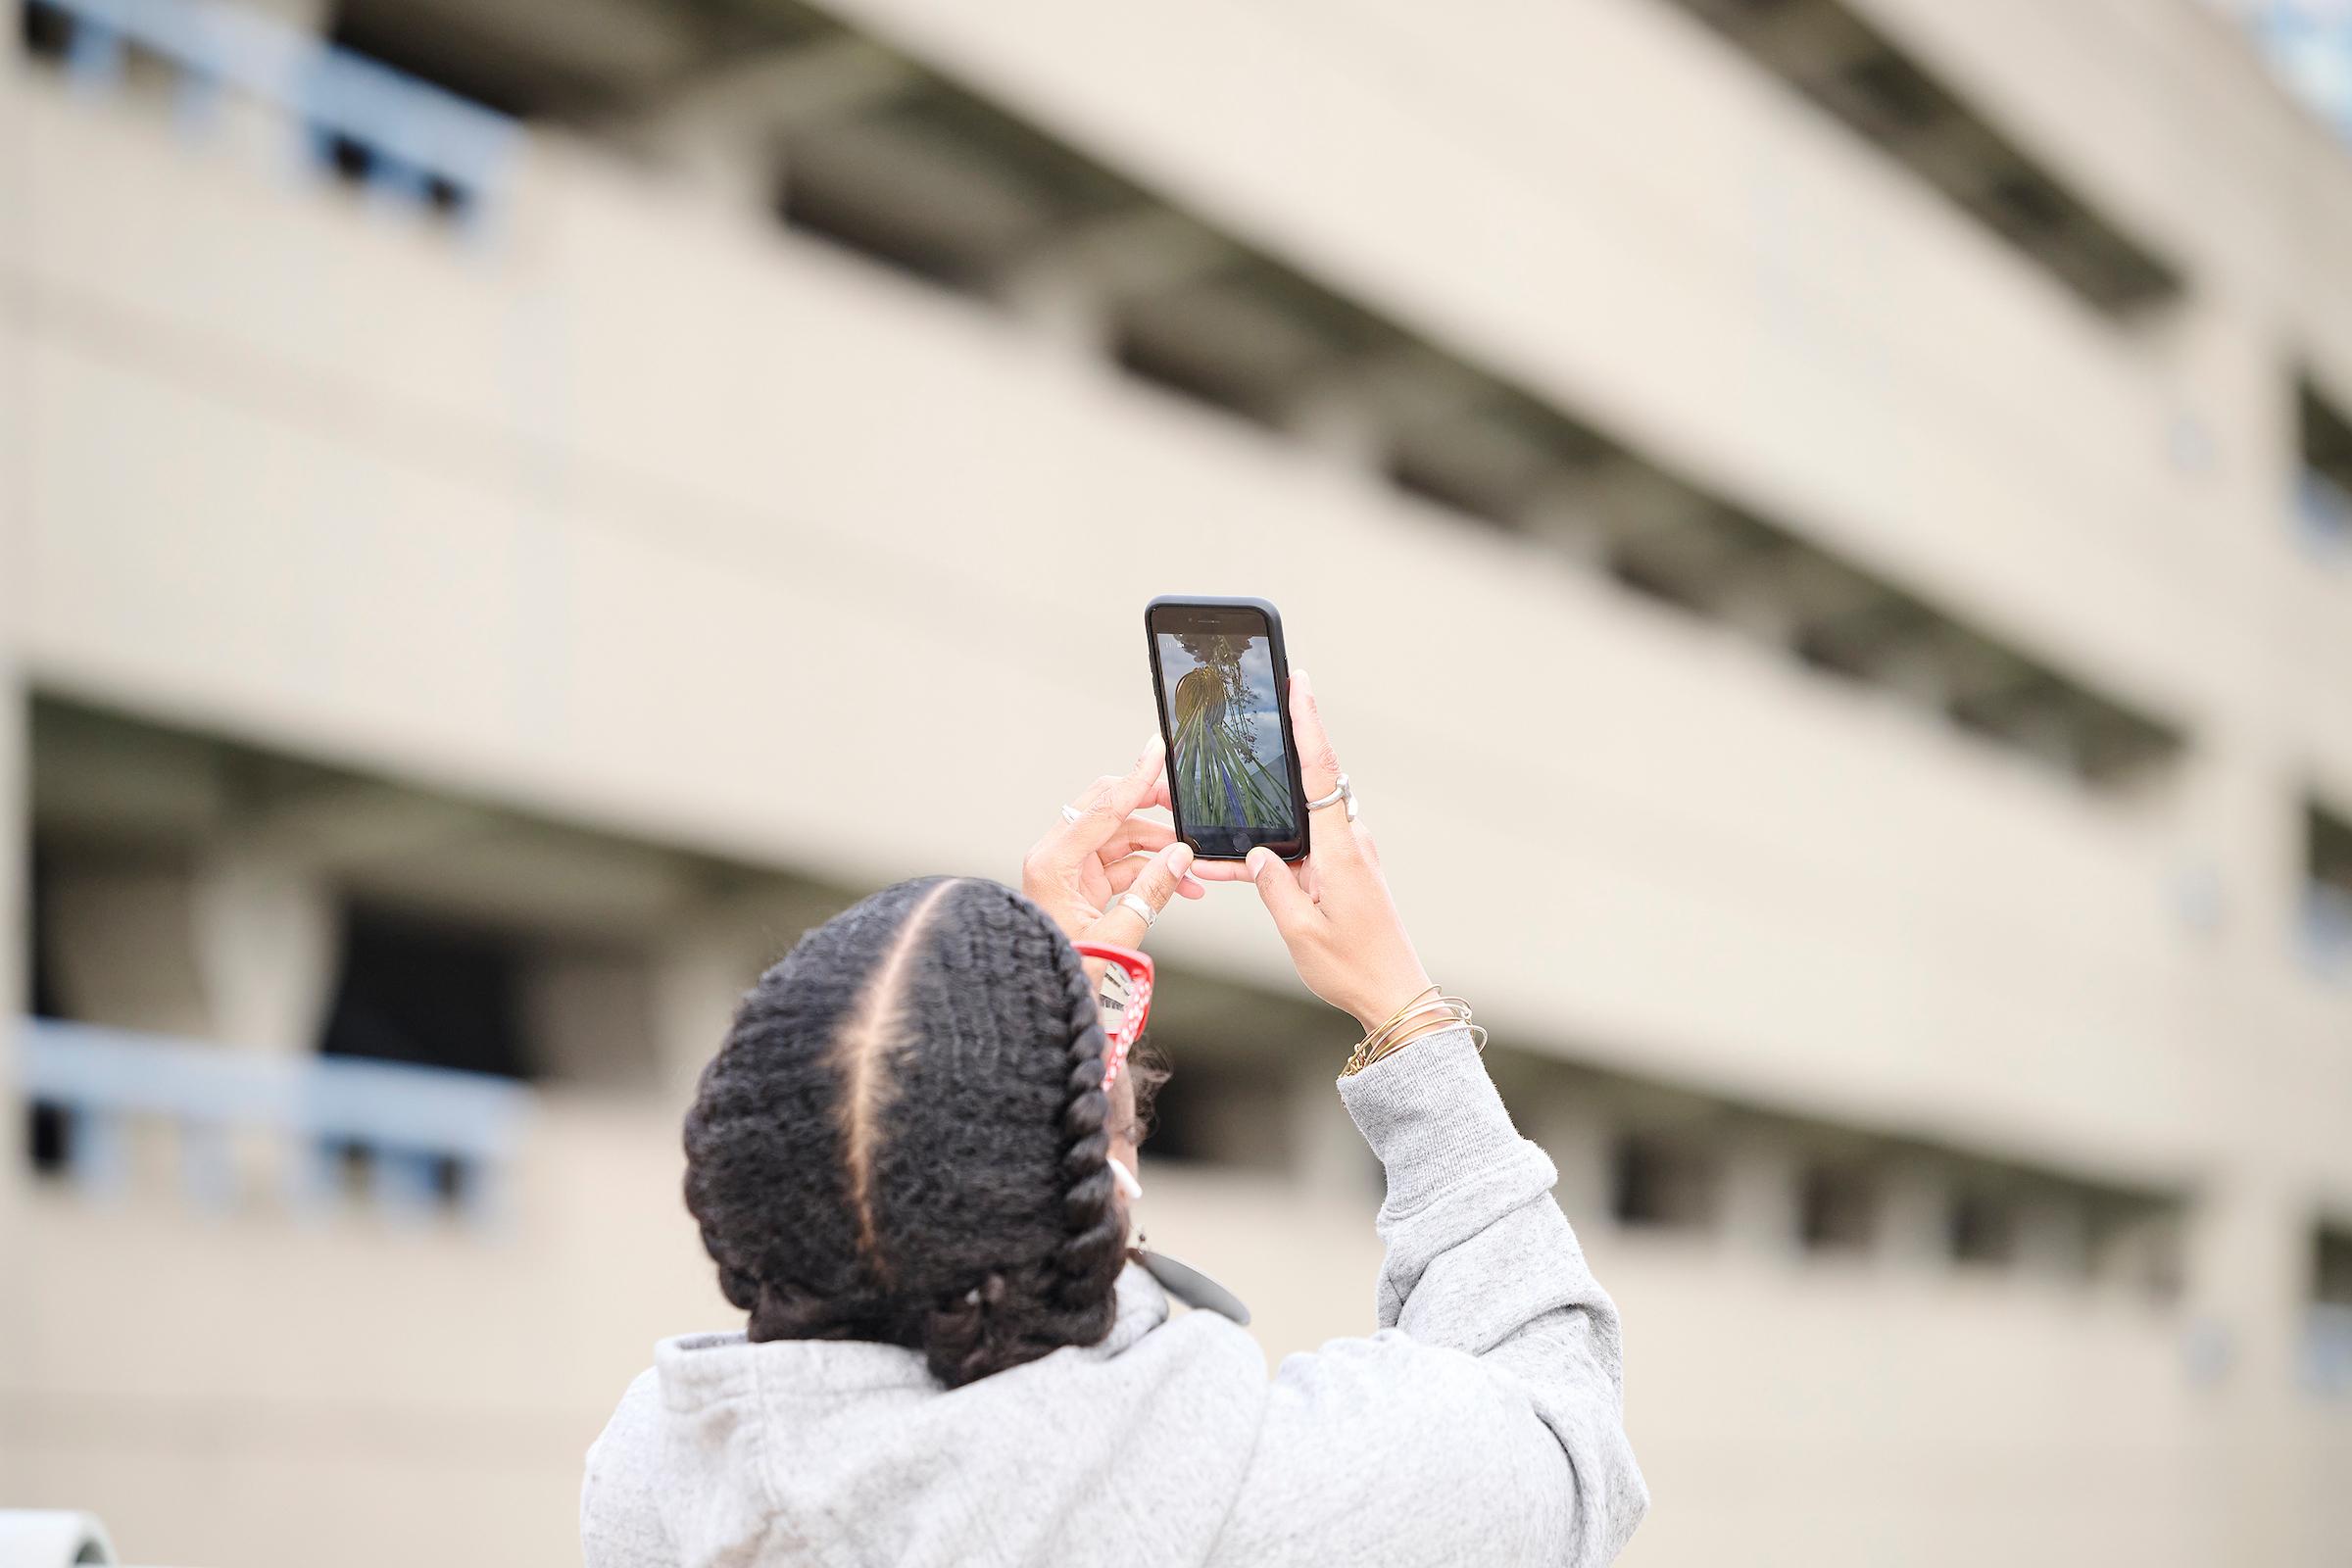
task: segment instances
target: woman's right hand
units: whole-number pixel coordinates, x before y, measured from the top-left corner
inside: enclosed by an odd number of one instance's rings
[[[1344,803],[1308,812],[1309,855],[1296,870],[1268,849],[1253,849],[1245,864],[1304,984],[1323,1000],[1352,1014],[1369,1033],[1432,984],[1395,906],[1368,831],[1348,820]],[[1294,737],[1298,748],[1302,783],[1308,800],[1320,799],[1336,789],[1341,770],[1304,672],[1292,672],[1289,697]],[[1199,862],[1196,872],[1210,875],[1207,862]]]

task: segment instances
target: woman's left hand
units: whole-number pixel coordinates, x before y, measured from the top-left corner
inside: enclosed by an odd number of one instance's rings
[[[1167,824],[1135,814],[1142,809],[1169,805],[1164,777],[1164,743],[1156,733],[1127,774],[1100,776],[1030,850],[1022,866],[1022,893],[1054,918],[1067,936],[1138,945],[1147,922],[1117,899],[1145,879],[1139,894],[1156,910],[1166,903],[1168,886],[1186,899],[1203,898],[1206,889],[1191,872],[1191,853]]]

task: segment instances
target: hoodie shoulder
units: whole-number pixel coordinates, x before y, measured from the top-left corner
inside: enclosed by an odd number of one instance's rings
[[[650,1367],[632,1380],[608,1423],[587,1452],[581,1501],[581,1538],[585,1568],[667,1568],[679,1561],[662,1517],[656,1487],[662,1469],[664,1430],[658,1371]]]

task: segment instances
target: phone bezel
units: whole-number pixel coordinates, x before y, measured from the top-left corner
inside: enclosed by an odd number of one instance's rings
[[[1298,750],[1293,727],[1289,700],[1290,675],[1281,616],[1272,604],[1256,597],[1156,596],[1147,604],[1145,618],[1157,722],[1172,765],[1174,746],[1155,622],[1162,611],[1252,612],[1264,618],[1277,693],[1280,728],[1286,756],[1294,815],[1291,835],[1272,839],[1256,839],[1252,847],[1263,846],[1291,863],[1303,858],[1308,852],[1308,833]],[[1169,791],[1177,835],[1194,848],[1196,856],[1202,859],[1239,860],[1247,857],[1207,854],[1188,828],[1172,784]]]

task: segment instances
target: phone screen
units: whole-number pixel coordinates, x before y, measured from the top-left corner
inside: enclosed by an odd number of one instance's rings
[[[1287,664],[1280,655],[1275,628],[1265,613],[1252,608],[1158,605],[1150,615],[1164,728],[1169,742],[1168,776],[1180,829],[1201,856],[1239,859],[1259,844],[1293,855],[1302,846],[1288,725],[1280,691]]]

